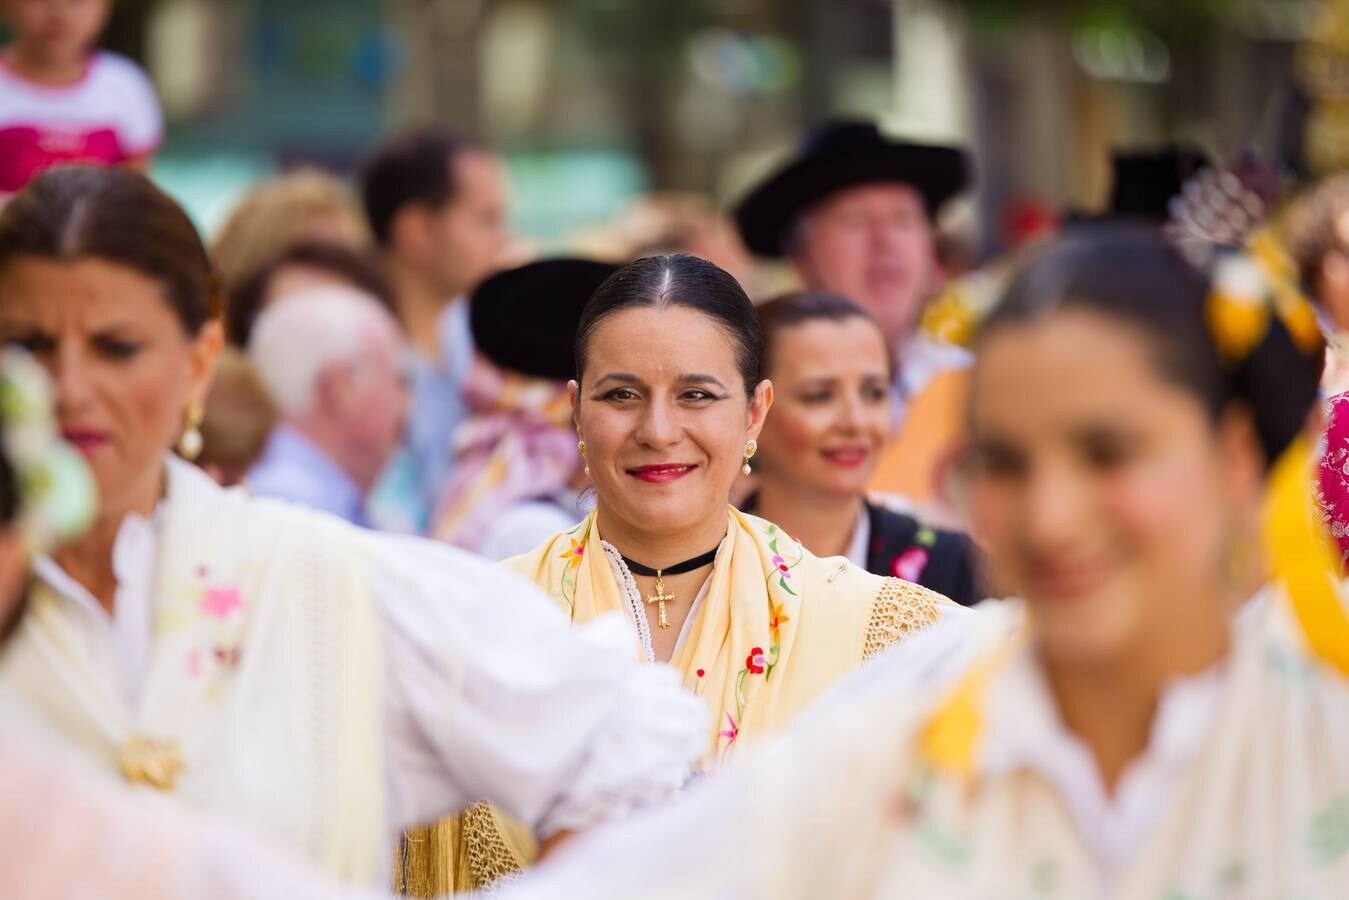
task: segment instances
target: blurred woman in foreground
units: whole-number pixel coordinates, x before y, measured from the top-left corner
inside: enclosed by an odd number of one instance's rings
[[[146,179],[125,169],[55,168],[36,178],[0,212],[0,340],[25,346],[53,375],[60,432],[84,455],[99,490],[99,515],[81,538],[35,560],[32,601],[0,663],[0,701],[24,733],[67,748],[100,776],[153,787],[191,808],[230,815],[341,878],[368,885],[386,876],[396,837],[405,827],[446,815],[487,794],[522,816],[541,838],[580,828],[639,803],[663,799],[681,785],[701,744],[701,705],[680,690],[673,673],[636,665],[628,626],[616,617],[577,630],[529,584],[440,544],[365,532],[323,514],[221,488],[170,450],[192,457],[201,449],[202,404],[221,343],[220,295],[208,255],[185,212]]]
[[[919,704],[899,703],[886,657],[847,683],[852,701],[814,712],[792,734],[676,806],[579,844],[508,897],[563,896],[584,883],[590,896],[955,897],[1339,897],[1349,884],[1349,621],[1330,576],[1334,559],[1317,529],[1309,498],[1310,447],[1302,432],[1315,401],[1322,347],[1308,309],[1253,257],[1225,257],[1211,283],[1154,232],[1095,225],[1062,238],[1026,263],[980,334],[971,405],[973,447],[972,517],[1002,575],[1020,587],[1026,599],[989,612],[986,647],[955,687]],[[1263,494],[1272,582],[1253,597],[1260,573],[1254,545]],[[1258,295],[1236,296],[1229,288],[1262,284]]]

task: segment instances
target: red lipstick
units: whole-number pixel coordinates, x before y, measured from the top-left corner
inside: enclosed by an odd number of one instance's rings
[[[626,469],[627,474],[645,482],[658,484],[673,482],[693,471],[697,466],[690,464],[667,463],[636,467]]]
[[[832,464],[846,468],[855,468],[864,464],[870,456],[870,448],[860,445],[842,446],[823,451],[823,456]]]
[[[85,456],[89,456],[106,445],[108,441],[107,434],[93,429],[71,426],[61,428],[61,437]]]

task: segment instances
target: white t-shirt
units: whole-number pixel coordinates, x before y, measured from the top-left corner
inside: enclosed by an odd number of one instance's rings
[[[153,153],[163,137],[163,117],[153,86],[139,67],[127,58],[100,50],[92,55],[83,78],[71,85],[53,86],[36,83],[0,60],[0,192],[16,192],[44,169],[57,164],[82,162],[115,165]]]

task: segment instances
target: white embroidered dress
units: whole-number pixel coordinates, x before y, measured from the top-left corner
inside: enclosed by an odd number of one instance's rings
[[[396,835],[404,828],[449,814],[481,798],[491,799],[545,836],[564,829],[581,829],[676,791],[703,746],[706,713],[667,667],[642,667],[633,654],[630,625],[614,615],[577,630],[528,582],[439,543],[366,532],[321,514],[221,489],[189,465],[169,461],[166,497],[152,521],[128,518],[113,552],[119,584],[113,617],[51,561],[42,561],[29,615],[0,660],[0,711],[12,733],[73,748],[90,767],[116,777],[137,739],[173,747],[182,765],[171,794],[188,805],[239,820],[343,878],[369,882],[387,874]]]
[[[1161,697],[1148,748],[1131,765],[1112,797],[1105,793],[1092,761],[1059,720],[1032,651],[1024,649],[994,677],[982,705],[985,728],[969,784],[935,770],[914,751],[929,711],[901,703],[900,692],[912,690],[911,667],[889,665],[885,655],[831,691],[782,738],[760,748],[672,805],[581,838],[501,893],[502,900],[585,897],[589,900],[772,897],[778,900],[817,898],[1110,898],[1114,900],[1206,900],[1224,898],[1340,898],[1349,896],[1349,681],[1308,654],[1280,602],[1270,602],[1236,626],[1233,652],[1212,670],[1175,682]],[[989,640],[1002,640],[1007,625],[989,616]]]

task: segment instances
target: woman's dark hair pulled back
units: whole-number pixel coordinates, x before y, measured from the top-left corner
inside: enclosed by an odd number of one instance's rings
[[[127,266],[162,283],[166,299],[189,336],[195,336],[207,321],[221,314],[221,287],[199,234],[182,208],[144,176],[123,168],[80,166],[60,166],[45,171],[14,196],[0,213],[0,268],[20,257],[40,257],[67,263],[91,257]]]
[[[1137,328],[1150,341],[1158,371],[1166,380],[1196,395],[1215,422],[1233,401],[1243,404],[1251,414],[1268,465],[1273,462],[1300,432],[1316,399],[1322,364],[1322,354],[1302,352],[1272,309],[1267,330],[1258,345],[1236,365],[1226,363],[1220,354],[1205,316],[1211,281],[1158,230],[1141,226],[1103,223],[1076,226],[1022,263],[1000,301],[980,327],[979,344],[1005,326],[1029,323],[1062,309],[1090,310]]]
[[[782,332],[794,327],[817,321],[843,322],[853,319],[859,319],[872,323],[884,344],[884,335],[872,314],[856,303],[839,295],[821,291],[785,293],[759,304],[755,310],[764,334],[764,369],[766,373],[772,371],[775,344]],[[892,350],[886,345],[888,373],[893,376],[895,368]]]
[[[638,259],[613,274],[594,293],[583,309],[577,331],[575,349],[578,381],[585,370],[588,346],[598,326],[613,314],[633,308],[680,306],[698,311],[716,321],[726,333],[735,352],[736,364],[747,394],[751,397],[762,376],[763,334],[752,303],[736,279],[713,263],[689,254],[672,254]]]

